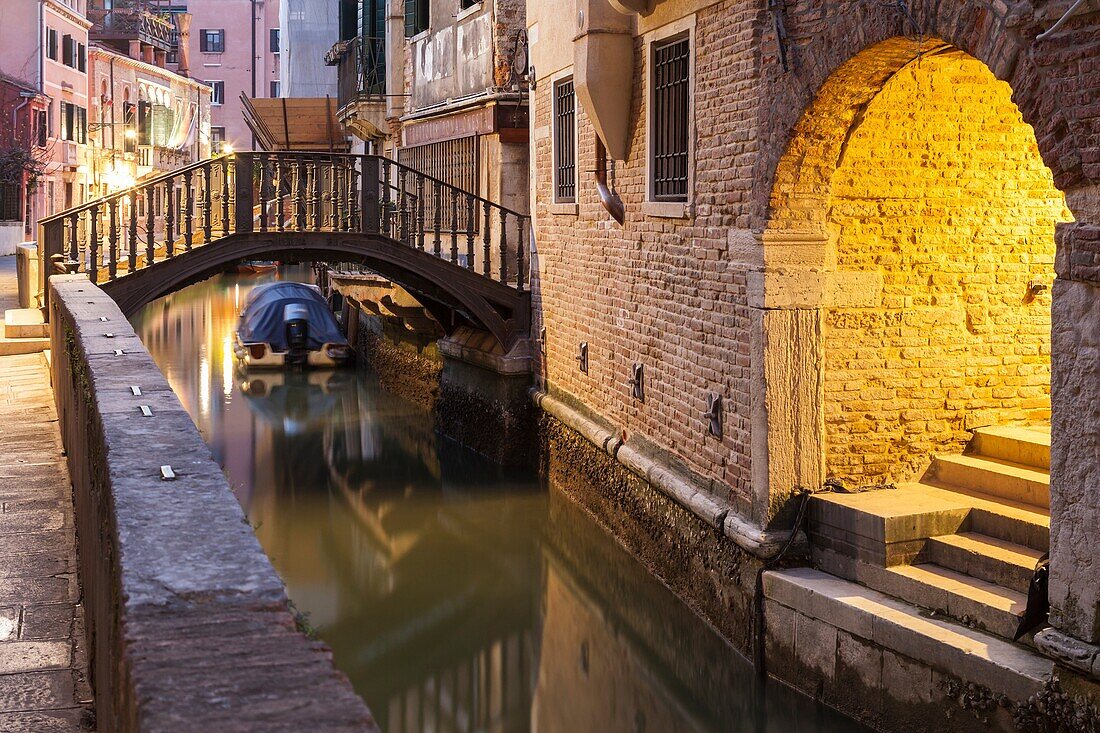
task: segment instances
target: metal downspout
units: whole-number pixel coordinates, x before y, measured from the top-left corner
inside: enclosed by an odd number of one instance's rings
[[[618,193],[611,189],[608,184],[607,165],[607,154],[605,146],[601,138],[597,134],[595,151],[596,161],[594,175],[597,186],[597,190],[602,204],[614,220],[623,225],[625,218],[625,207]]]

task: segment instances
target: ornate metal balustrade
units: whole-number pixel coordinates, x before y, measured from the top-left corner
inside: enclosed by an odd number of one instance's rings
[[[273,250],[286,249],[279,236],[312,233],[376,236],[394,241],[524,293],[527,287],[527,251],[530,241],[530,218],[384,157],[340,154],[239,152],[188,166],[40,221],[40,248],[43,274],[82,272],[96,283],[108,283],[234,235],[268,234]]]

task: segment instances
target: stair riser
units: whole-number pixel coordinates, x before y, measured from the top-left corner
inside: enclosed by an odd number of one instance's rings
[[[50,348],[50,343],[49,339],[41,338],[36,339],[6,340],[0,340],[0,356],[22,355],[42,352]]]
[[[822,570],[862,584],[870,588],[929,610],[941,613],[955,620],[984,630],[1010,640],[1019,625],[1019,617],[1014,614],[994,608],[898,574],[887,569],[852,560],[829,551],[815,549],[813,553],[814,562]]]
[[[1011,589],[1021,593],[1026,593],[1034,570],[965,549],[932,538],[926,543],[925,550],[920,561],[925,562],[932,562],[955,571]]]
[[[20,338],[43,338],[48,337],[48,326],[41,324],[16,324],[6,323],[4,329],[4,336],[9,339]]]
[[[1009,461],[1046,470],[1050,469],[1050,446],[1036,442],[1027,442],[1004,436],[978,433],[974,437],[972,444],[973,452],[981,456]]]
[[[986,511],[975,507],[971,510],[965,526],[966,530],[983,534],[1044,552],[1049,551],[1049,527]]]
[[[1042,507],[1049,507],[1049,485],[1043,482],[960,464],[945,460],[938,460],[935,464],[936,479],[944,483],[976,490],[995,497]]]

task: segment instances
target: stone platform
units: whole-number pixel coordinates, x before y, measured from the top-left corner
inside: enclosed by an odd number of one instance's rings
[[[46,360],[41,353],[0,357],[0,730],[73,731],[94,729],[92,694],[88,683],[83,611],[80,601],[71,485],[62,447]]]

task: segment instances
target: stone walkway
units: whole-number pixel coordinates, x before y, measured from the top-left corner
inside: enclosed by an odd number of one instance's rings
[[[94,730],[80,595],[76,572],[76,548],[71,485],[61,443],[47,365],[43,354],[0,356],[0,733]],[[0,267],[0,299],[13,294],[14,268]]]

